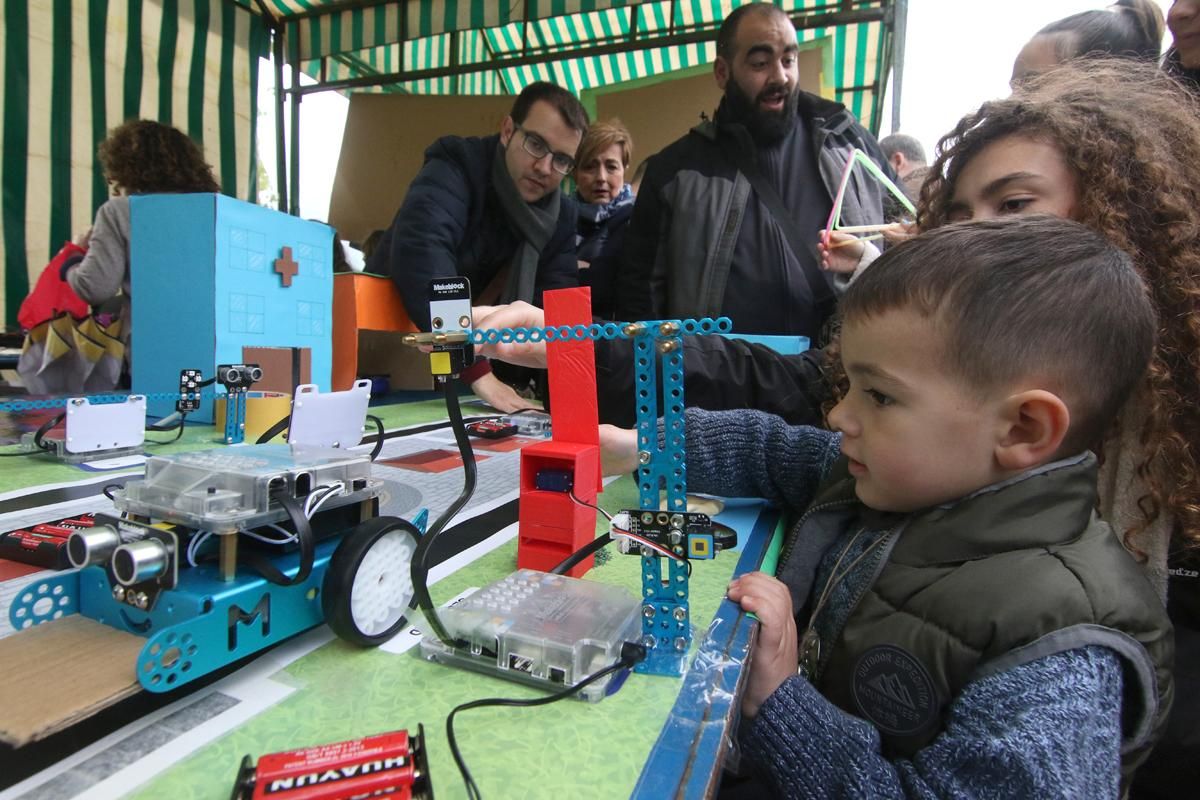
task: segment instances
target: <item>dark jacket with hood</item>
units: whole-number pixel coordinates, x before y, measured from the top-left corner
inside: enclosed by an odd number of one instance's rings
[[[623,321],[721,316],[740,227],[754,192],[747,177],[736,167],[737,127],[720,124],[723,109],[718,110],[716,123],[707,120],[652,158],[641,186],[623,254],[622,274],[618,277],[616,315]],[[887,162],[874,139],[844,106],[801,91],[797,114],[806,134],[789,139],[812,146],[812,160],[821,182],[814,190],[825,193],[826,208],[834,198],[851,148],[862,149],[887,172]],[[842,216],[843,224],[881,223],[884,186],[856,171],[845,195]],[[795,309],[795,330],[769,332],[815,336],[825,319],[810,319],[816,309]],[[777,187],[804,176],[768,176]]]

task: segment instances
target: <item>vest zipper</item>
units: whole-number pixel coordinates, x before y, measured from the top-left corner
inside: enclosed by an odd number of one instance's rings
[[[782,549],[776,567],[776,575],[780,572],[793,552],[799,530],[806,521],[815,513],[839,506],[848,505],[857,502],[857,498],[853,499],[846,499],[832,500],[809,508],[792,526],[789,536]]]
[[[875,556],[877,560],[870,579],[863,583],[851,602],[842,627],[834,638],[834,643],[839,639],[841,631],[849,621],[863,596],[875,584],[888,560],[899,535],[907,524],[908,520],[906,519],[901,523],[882,535],[884,540],[891,539],[881,543]],[[829,647],[824,649],[818,658],[818,662],[811,680],[815,686],[834,650],[832,642]],[[815,629],[816,616],[808,624]]]

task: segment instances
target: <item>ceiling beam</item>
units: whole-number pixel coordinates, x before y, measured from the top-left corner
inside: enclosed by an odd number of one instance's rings
[[[570,59],[606,56],[637,50],[687,45],[715,40],[718,28],[714,22],[708,25],[661,36],[643,35],[634,39],[580,47],[569,45],[559,45],[496,60],[465,65],[455,65],[346,79],[292,88],[286,91],[303,95],[326,91],[350,89],[421,80],[436,79],[482,71],[499,70]],[[890,7],[886,4],[878,7],[821,13],[802,13],[789,15],[797,29],[837,26],[890,20]]]

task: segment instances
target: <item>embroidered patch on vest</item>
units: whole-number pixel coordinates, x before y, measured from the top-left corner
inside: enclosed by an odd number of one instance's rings
[[[889,644],[871,647],[858,660],[854,667],[851,687],[854,699],[863,716],[874,724],[884,733],[893,736],[910,736],[923,732],[935,719],[939,707],[933,682],[926,668],[913,656],[901,648]]]

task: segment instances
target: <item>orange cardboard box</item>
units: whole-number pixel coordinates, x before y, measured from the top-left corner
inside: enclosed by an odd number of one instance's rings
[[[387,374],[392,388],[426,390],[433,388],[427,354],[400,344],[400,334],[419,331],[409,317],[394,283],[387,277],[362,273],[339,273],[334,276],[333,307],[333,359],[332,382],[334,391],[349,390],[357,377],[373,374]]]

